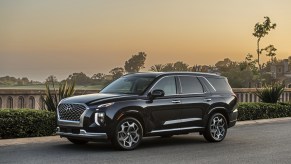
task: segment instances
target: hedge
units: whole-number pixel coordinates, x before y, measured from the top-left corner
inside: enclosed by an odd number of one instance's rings
[[[13,138],[26,137],[49,136],[55,134],[56,124],[56,117],[54,112],[47,111],[43,110],[27,109],[0,109],[0,138]],[[291,117],[291,104],[287,103],[278,103],[274,104],[268,103],[240,103],[238,109],[238,121],[248,120],[267,119],[271,118],[286,117]]]
[[[286,117],[290,117],[291,115],[291,104],[289,103],[274,103],[276,104],[268,103],[263,103],[259,102],[261,103],[240,103],[238,109],[238,119],[239,121],[248,120],[267,119],[273,118]]]
[[[0,109],[0,137],[3,138],[9,138],[30,137],[47,136],[51,135],[55,133],[56,125],[56,118],[55,113],[43,110],[27,109]]]

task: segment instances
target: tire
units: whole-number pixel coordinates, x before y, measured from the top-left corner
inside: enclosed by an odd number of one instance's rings
[[[210,118],[208,121],[206,129],[203,134],[204,137],[207,141],[212,142],[221,142],[225,137],[227,133],[227,122],[224,116],[220,113],[214,113]]]
[[[77,139],[69,138],[67,138],[71,143],[79,145],[86,144],[89,142],[89,141]]]
[[[115,147],[116,148],[120,150],[132,150],[136,148],[141,142],[143,135],[143,129],[141,123],[136,119],[132,117],[126,117],[117,123],[117,124],[113,133],[113,135],[112,142]]]

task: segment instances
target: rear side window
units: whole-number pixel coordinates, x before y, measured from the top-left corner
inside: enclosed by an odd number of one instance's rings
[[[206,78],[214,88],[216,91],[217,92],[232,92],[232,90],[226,78],[216,78],[208,77]]]
[[[179,76],[179,77],[181,84],[181,90],[182,94],[201,93],[203,93],[203,89],[202,86],[197,77],[191,76]]]

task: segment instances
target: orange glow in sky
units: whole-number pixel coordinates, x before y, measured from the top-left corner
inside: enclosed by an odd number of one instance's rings
[[[262,48],[272,43],[278,49],[276,58],[286,58],[291,55],[291,0],[276,1],[272,0],[245,0],[241,1],[223,0],[195,1],[197,0],[137,1],[127,0],[117,1],[109,0],[103,1],[55,0],[46,1],[42,0],[0,0],[0,76],[10,75],[19,77],[26,76],[32,79],[43,80],[50,75],[57,75],[57,79],[63,79],[73,72],[84,72],[89,75],[100,72],[108,73],[110,69],[119,66],[124,66],[124,61],[140,51],[148,53],[145,71],[154,64],[164,64],[169,62],[184,61],[190,65],[201,64],[213,65],[218,61],[227,58],[237,61],[244,60],[246,54],[251,53],[255,55],[256,45],[256,38],[252,34],[255,23],[264,21],[263,16],[269,16],[272,22],[277,23],[277,27],[269,35],[262,39]],[[265,62],[269,58],[264,57]]]

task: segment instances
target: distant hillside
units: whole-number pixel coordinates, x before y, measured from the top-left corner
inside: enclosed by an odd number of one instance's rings
[[[9,86],[16,86],[31,85],[36,85],[41,84],[41,82],[29,80],[27,77],[18,78],[7,76],[3,77],[0,77],[0,85]]]

